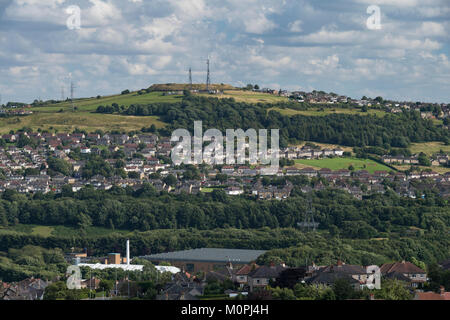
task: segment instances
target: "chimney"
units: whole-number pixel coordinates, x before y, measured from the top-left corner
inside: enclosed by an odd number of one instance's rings
[[[130,242],[131,241],[127,240],[126,245],[126,264],[129,265],[130,265]]]
[[[372,293],[371,292],[369,299],[371,300],[375,300],[374,294]]]
[[[341,260],[339,259],[337,262],[337,266],[342,266],[343,264]]]
[[[445,294],[445,290],[444,286],[440,286],[440,295],[444,295]]]

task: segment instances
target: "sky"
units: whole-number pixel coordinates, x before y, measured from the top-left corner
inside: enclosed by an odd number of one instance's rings
[[[192,67],[193,83],[204,83],[206,79],[206,58],[211,59],[211,79],[213,83],[226,83],[241,87],[249,83],[276,89],[334,92],[356,98],[381,96],[386,99],[450,103],[450,0],[0,0],[0,92],[3,104],[9,101],[31,102],[35,99],[60,99],[63,88],[67,97],[70,93],[69,85],[71,77],[76,85],[75,97],[88,97],[118,93],[126,89],[135,90],[146,88],[155,83],[187,83],[188,71]],[[374,11],[367,8],[375,6],[379,9],[379,22]],[[76,10],[67,10],[73,6],[79,7],[79,21]]]

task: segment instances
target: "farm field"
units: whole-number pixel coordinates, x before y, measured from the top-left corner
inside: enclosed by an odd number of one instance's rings
[[[237,102],[256,103],[270,103],[287,102],[290,100],[287,98],[274,95],[266,93],[261,93],[249,91],[237,90],[225,90],[223,94],[214,95],[202,94],[198,94],[201,96],[213,97],[222,98],[234,98]]]
[[[370,173],[374,173],[376,171],[392,171],[392,169],[386,166],[369,159],[345,158],[327,158],[325,159],[299,159],[295,160],[296,164],[300,168],[308,167],[312,167],[316,169],[327,168],[333,170],[348,169],[351,164],[355,169],[355,171],[361,170],[365,170]]]
[[[294,115],[315,116],[323,116],[331,114],[352,114],[352,115],[356,114],[364,116],[367,115],[374,115],[382,117],[388,113],[380,110],[374,109],[369,109],[368,112],[362,112],[358,109],[331,108],[322,110],[319,108],[314,108],[306,110],[296,110],[287,108],[285,109],[273,107],[268,110],[272,110],[277,111],[283,115],[294,116]]]
[[[105,114],[100,114],[85,112],[63,112],[61,113],[36,113],[28,116],[5,118],[0,118],[0,133],[5,134],[13,130],[15,131],[24,127],[29,127],[35,130],[39,129],[43,130],[56,129],[60,132],[72,132],[75,128],[84,129],[90,132],[97,130],[110,131],[114,130],[123,131],[130,131],[140,129],[143,127],[148,127],[154,124],[158,129],[166,125],[157,118],[152,116],[146,117],[128,116]]]
[[[133,91],[132,93],[121,95],[104,96],[98,99],[96,98],[91,98],[75,99],[74,102],[79,111],[95,111],[99,105],[105,106],[114,103],[121,105],[128,106],[132,104],[166,103],[181,101],[182,96],[175,95],[171,96],[165,96],[160,92],[153,92],[140,95]],[[45,106],[32,108],[33,112],[39,111],[40,112],[57,112],[61,109],[66,110],[72,110],[72,105],[70,101],[66,101],[60,103],[52,104]]]
[[[427,142],[423,143],[412,143],[410,149],[413,154],[422,152],[429,156],[433,155],[434,153],[438,153],[441,149],[445,152],[450,152],[450,145],[445,145],[444,143],[440,142]]]

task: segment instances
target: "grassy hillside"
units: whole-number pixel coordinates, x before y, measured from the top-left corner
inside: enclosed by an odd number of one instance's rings
[[[149,89],[153,91],[178,91],[187,90],[191,87],[190,86],[189,84],[183,84],[170,83],[166,84],[156,84],[152,85]],[[209,89],[216,90],[232,90],[236,89],[233,86],[225,84],[211,84]],[[192,89],[195,90],[206,90],[206,84],[192,84]]]
[[[374,115],[382,117],[387,113],[377,109],[370,109],[366,112],[361,112],[361,110],[354,108],[350,109],[336,108],[329,108],[322,110],[319,108],[313,108],[306,110],[296,110],[287,108],[285,109],[275,107],[268,110],[273,110],[277,111],[283,115],[294,116],[294,115],[315,116],[323,116],[331,114],[349,114],[370,115]]]
[[[289,102],[288,98],[270,94],[266,93],[261,93],[249,91],[237,90],[227,90],[222,94],[216,95],[212,95],[213,97],[222,98],[234,98],[237,102],[256,103],[268,103]],[[199,94],[199,95],[212,97],[211,95],[203,94]]]
[[[450,145],[445,145],[444,143],[440,142],[426,142],[424,143],[413,143],[410,148],[411,152],[414,153],[418,153],[422,152],[428,155],[429,156],[434,155],[432,154],[437,153],[441,150],[448,153],[450,152]]]
[[[19,225],[4,227],[0,227],[0,234],[20,235],[24,235],[37,236],[46,238],[51,237],[80,237],[80,230],[76,228],[59,225],[57,226],[48,226],[29,224],[17,224]],[[87,237],[94,236],[105,236],[113,234],[129,234],[131,231],[119,230],[115,230],[104,228],[91,226],[87,228],[85,234]]]
[[[99,114],[87,112],[66,112],[60,113],[41,112],[31,115],[22,117],[0,118],[0,134],[9,133],[10,130],[17,130],[24,127],[30,127],[34,130],[40,129],[43,130],[51,130],[56,129],[60,132],[72,132],[75,128],[84,129],[91,133],[98,129],[105,131],[119,130],[120,131],[130,131],[140,129],[143,127],[148,127],[154,124],[158,128],[163,127],[164,123],[159,121],[157,117],[146,117],[128,116],[104,114]]]
[[[99,105],[105,106],[114,103],[121,105],[128,106],[132,104],[145,104],[167,102],[174,102],[181,101],[182,96],[175,95],[171,96],[165,96],[160,92],[153,92],[140,95],[136,92],[122,95],[115,95],[100,97],[99,99],[93,98],[75,99],[74,101],[78,111],[95,111]],[[34,111],[45,112],[56,112],[61,109],[66,110],[72,110],[72,105],[70,101],[68,101],[35,108],[31,109]]]

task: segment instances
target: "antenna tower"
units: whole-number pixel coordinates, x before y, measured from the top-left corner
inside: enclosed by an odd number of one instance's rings
[[[208,57],[207,62],[207,74],[206,87],[206,91],[210,92],[209,91],[211,82],[210,75],[210,61]]]
[[[189,89],[192,91],[193,84],[192,79],[192,71],[190,66],[189,71]]]

